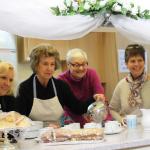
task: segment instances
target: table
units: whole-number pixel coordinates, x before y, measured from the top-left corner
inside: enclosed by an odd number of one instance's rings
[[[38,143],[36,143],[34,139],[32,140],[25,140],[21,142],[18,146],[18,149],[21,150],[50,150],[48,149],[53,150],[104,150],[129,149],[134,149],[140,147],[139,149],[150,149],[150,131],[145,131],[141,125],[140,125],[135,129],[125,129],[120,133],[119,134],[107,135],[104,136],[104,141],[98,142],[98,141],[96,142],[83,144],[65,145],[49,145]]]

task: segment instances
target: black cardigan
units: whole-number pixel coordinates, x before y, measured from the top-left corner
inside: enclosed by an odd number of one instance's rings
[[[14,96],[0,96],[0,102],[1,108],[0,108],[3,112],[7,112],[12,111],[14,110],[14,106],[15,100]]]
[[[53,80],[55,84],[59,101],[63,108],[64,105],[68,107],[73,112],[76,114],[80,115],[81,114],[86,113],[87,109],[87,108],[94,100],[93,98],[89,98],[86,102],[82,102],[78,101],[71,91],[69,87],[64,81],[54,78],[53,79]],[[34,74],[32,74],[28,79],[21,83],[19,87],[18,92],[16,99],[16,111],[17,111],[24,115],[29,116],[30,113],[32,108],[33,102],[33,80]],[[40,83],[36,77],[36,84],[37,98],[42,99],[48,99],[54,97],[54,92],[52,84],[51,79],[49,81],[47,87],[43,87]]]

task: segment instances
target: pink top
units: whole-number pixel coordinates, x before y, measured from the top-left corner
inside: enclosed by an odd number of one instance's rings
[[[80,80],[77,80],[71,77],[73,76],[70,75],[70,71],[68,70],[59,75],[59,77],[58,78],[66,82],[70,87],[72,91],[77,98],[78,100],[83,101],[87,100],[88,98],[93,97],[94,94],[104,94],[104,90],[101,84],[101,82],[95,70],[88,67],[86,75]],[[69,109],[70,108],[65,107],[64,109],[67,114],[76,122],[80,122],[82,126],[86,121],[83,117],[72,113]]]

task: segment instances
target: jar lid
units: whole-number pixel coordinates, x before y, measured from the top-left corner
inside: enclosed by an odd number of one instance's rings
[[[89,106],[87,112],[91,114],[92,113],[98,110],[102,110],[105,109],[105,104],[102,102],[100,101],[96,102],[98,101],[95,102],[90,105]]]

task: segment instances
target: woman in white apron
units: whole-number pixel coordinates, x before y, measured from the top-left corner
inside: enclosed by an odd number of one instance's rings
[[[32,51],[30,55],[30,62],[33,73],[29,78],[20,84],[18,91],[16,103],[16,110],[22,114],[28,116],[33,120],[39,120],[47,122],[59,122],[61,115],[62,117],[63,111],[63,106],[65,105],[71,109],[74,113],[81,115],[87,112],[87,107],[95,100],[91,97],[88,101],[87,99],[86,102],[82,102],[78,101],[72,93],[68,85],[64,82],[53,77],[53,75],[54,71],[58,68],[59,60],[59,55],[57,51],[50,45],[40,45],[35,48]]]
[[[60,103],[59,102],[57,95],[57,93],[55,85],[53,79],[51,80],[52,82],[53,88],[55,95],[55,97],[49,99],[43,100],[42,100],[38,98],[37,99],[36,86],[36,82],[35,80],[36,76],[34,76],[33,85],[33,91],[34,97],[32,109],[30,113],[30,116],[29,117],[33,120],[35,120],[44,121],[46,125],[47,121],[49,123],[53,122],[55,123],[59,122],[60,118],[61,117],[63,113],[63,109]],[[52,107],[49,107],[50,106]]]

